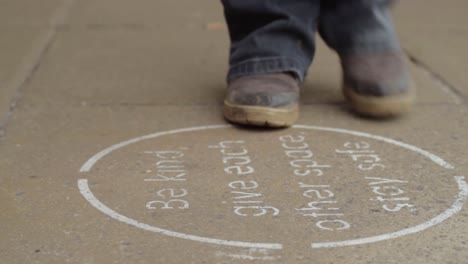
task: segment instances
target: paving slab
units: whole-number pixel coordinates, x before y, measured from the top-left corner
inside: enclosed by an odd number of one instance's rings
[[[2,37],[0,43],[0,57],[2,58],[0,62],[0,130],[6,124],[10,110],[14,108],[15,103],[21,95],[21,89],[34,73],[35,69],[37,69],[43,56],[49,45],[53,40],[58,26],[63,23],[71,6],[72,0],[66,0],[60,1],[56,0],[36,1],[22,0],[14,1],[10,0],[0,1],[0,33]]]
[[[20,105],[7,131],[7,136],[0,149],[9,155],[1,157],[3,196],[2,211],[8,214],[2,225],[2,248],[10,249],[2,254],[9,263],[35,262],[40,263],[96,263],[109,262],[222,263],[253,261],[279,263],[379,263],[462,263],[468,258],[467,235],[466,184],[462,177],[468,170],[468,162],[462,157],[468,143],[463,139],[468,125],[465,108],[448,105],[421,105],[408,117],[390,122],[381,122],[355,118],[337,105],[304,105],[299,127],[286,130],[248,130],[226,126],[219,114],[220,106],[154,106],[124,107],[120,106],[76,107],[48,106],[44,108]]]
[[[2,0],[0,3],[0,28],[10,27],[19,28],[24,27],[35,28],[40,27],[42,28],[51,26],[51,18],[56,11],[66,0],[43,0],[39,1],[33,0]]]
[[[35,103],[87,105],[85,104],[104,105],[119,104],[142,105],[172,105],[221,104],[224,95],[225,79],[227,68],[228,39],[226,31],[212,32],[202,28],[181,30],[185,38],[192,39],[189,43],[179,41],[180,36],[171,34],[152,34],[144,30],[131,31],[118,29],[73,31],[58,32],[55,40],[48,51],[48,56],[44,58],[37,75],[32,81],[34,86],[25,99]],[[316,59],[309,73],[301,101],[306,104],[342,103],[340,67],[336,56],[319,40]],[[423,69],[411,64],[412,74],[419,94],[418,103],[427,104],[454,103],[451,94],[445,92],[439,84]]]
[[[462,0],[448,0],[444,1],[432,0],[409,0],[407,1],[399,1],[395,6],[395,21],[399,30],[401,31],[414,30],[431,30],[434,32],[444,31],[448,29],[457,29],[466,30],[466,18],[465,14],[468,7],[467,2]]]
[[[88,0],[77,1],[68,21],[68,25],[73,28],[125,28],[129,29],[136,28],[156,29],[163,32],[170,32],[175,35],[180,34],[175,28],[179,29],[186,28],[205,28],[211,23],[224,21],[221,3],[207,0],[196,1],[182,0],[178,1],[162,0],[158,1],[144,0],[127,1],[123,0],[102,0],[98,1]]]
[[[468,45],[468,30],[461,32],[454,31],[452,32],[443,32],[435,34],[430,31],[407,34],[402,34],[402,39],[410,54],[417,59],[445,82],[446,89],[451,91],[455,96],[459,97],[458,101],[466,103],[466,99],[468,95],[468,80],[465,69],[468,67],[468,56],[465,50]],[[428,45],[423,45],[420,43],[431,43]]]
[[[0,47],[0,57],[2,58],[0,61],[0,120],[3,120],[9,111],[12,103],[14,103],[15,99],[18,95],[21,86],[28,77],[34,67],[37,63],[37,58],[36,54],[38,49],[37,45],[40,44],[46,31],[45,30],[24,28],[20,29],[8,29],[2,28],[0,31],[1,36]]]
[[[279,130],[250,129],[231,126],[222,119],[221,110],[228,43],[219,3],[184,1],[83,1],[75,1],[69,20],[61,20],[50,46],[40,59],[40,66],[22,88],[24,92],[11,117],[0,145],[0,222],[0,257],[4,263],[455,263],[465,263],[468,258],[468,208],[467,110],[426,65],[412,64],[411,69],[419,94],[418,102],[411,114],[399,119],[380,121],[355,117],[344,104],[340,89],[339,67],[336,57],[320,42],[316,61],[310,72],[302,98],[301,116],[297,127]]]
[[[221,33],[213,33],[200,29],[198,30],[183,30],[183,36],[189,38],[190,42],[180,41],[181,35],[152,33],[147,31],[105,30],[66,31],[58,33],[55,41],[48,51],[48,55],[42,62],[43,67],[38,70],[38,77],[33,80],[35,89],[31,91],[31,97],[41,100],[45,98],[49,103],[78,104],[171,104],[205,104],[214,101],[212,95],[216,93],[216,100],[220,102],[223,95],[224,81],[227,68],[227,41],[224,32],[220,41]],[[51,88],[50,83],[55,83]]]
[[[465,73],[468,66],[468,54],[465,49],[468,44],[468,30],[466,27],[466,17],[465,15],[468,10],[468,2],[459,0],[439,1],[432,0],[428,1],[414,0],[410,1],[400,1],[395,11],[395,18],[402,41],[403,45],[407,51],[430,71],[444,82],[447,90],[453,90],[454,96],[458,96],[461,103],[465,102],[468,95],[468,80]]]

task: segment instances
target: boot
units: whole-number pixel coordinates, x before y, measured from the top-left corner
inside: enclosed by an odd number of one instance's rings
[[[397,116],[402,114],[408,111],[413,101],[414,95],[404,56],[401,52],[389,52],[385,53],[346,55],[340,57],[343,71],[343,92],[353,110],[359,114],[366,116],[379,118]]]
[[[297,80],[292,74],[284,73],[275,73],[271,74],[251,75],[241,77],[229,82],[224,103],[224,115],[226,119],[234,123],[248,125],[267,127],[285,127],[290,126],[295,123],[298,118],[298,105],[300,88]]]

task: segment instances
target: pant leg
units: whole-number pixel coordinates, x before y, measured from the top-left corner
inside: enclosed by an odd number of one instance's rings
[[[313,58],[315,50],[314,37],[320,4],[320,0],[221,0],[224,6],[225,16],[229,29],[231,42],[228,80],[246,75],[289,71],[295,73],[299,79],[303,80]]]
[[[394,29],[390,11],[391,0],[322,0],[319,22],[319,31],[322,37],[329,46],[334,49],[340,54],[352,53],[373,52],[396,50],[400,48]]]

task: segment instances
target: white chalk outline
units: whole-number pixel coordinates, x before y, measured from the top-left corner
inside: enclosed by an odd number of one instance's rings
[[[118,149],[134,143],[136,143],[145,140],[156,138],[162,136],[180,133],[186,132],[190,132],[204,130],[226,128],[233,127],[229,125],[214,125],[212,126],[206,126],[190,128],[179,129],[161,132],[156,133],[139,137],[122,142],[121,142],[103,150],[96,154],[92,157],[80,168],[80,172],[89,172],[96,162],[100,160],[101,158]]]
[[[271,249],[282,249],[282,244],[264,243],[253,243],[247,242],[233,241],[218,239],[209,238],[191,235],[172,231],[160,228],[143,223],[137,221],[120,214],[113,210],[108,207],[98,200],[91,191],[89,187],[87,179],[79,179],[78,182],[78,186],[81,193],[93,206],[105,214],[117,220],[136,227],[146,230],[162,234],[173,237],[196,241],[221,245],[240,247],[254,248]]]
[[[460,211],[462,208],[466,198],[468,197],[468,185],[465,181],[465,178],[462,176],[455,176],[456,181],[458,185],[459,191],[458,196],[455,201],[450,208],[445,211],[437,216],[433,218],[428,221],[416,226],[405,229],[395,232],[371,237],[341,241],[334,242],[312,243],[311,246],[313,248],[327,248],[347,246],[358,245],[372,243],[390,239],[392,239],[419,232],[427,229],[444,221]]]
[[[412,145],[388,138],[367,133],[355,131],[344,129],[333,128],[313,126],[301,125],[295,125],[294,128],[309,129],[323,131],[334,132],[362,137],[365,137],[395,145],[412,151],[420,154],[431,160],[435,163],[447,169],[454,169],[454,166],[448,163],[441,158],[429,152]]]
[[[433,161],[435,163],[447,169],[454,169],[454,167],[439,157],[429,152],[412,145],[388,138],[367,133],[344,129],[332,128],[315,126],[301,125],[294,125],[293,128],[302,129],[306,129],[333,132],[352,135],[361,137],[365,137],[395,145],[418,153]],[[98,161],[103,157],[116,150],[125,146],[145,140],[156,138],[162,136],[186,132],[215,129],[228,128],[233,127],[230,125],[213,125],[211,126],[204,126],[180,129],[173,130],[155,133],[131,139],[114,145],[99,152],[92,157],[80,168],[80,172],[88,172],[94,165]]]
[[[270,243],[256,243],[216,239],[197,236],[171,231],[142,223],[122,215],[114,211],[105,205],[96,198],[89,188],[87,179],[78,179],[78,187],[83,197],[96,208],[105,214],[117,220],[142,229],[174,237],[186,239],[195,241],[222,245],[253,248],[276,249],[282,249],[282,244]],[[468,186],[463,176],[456,176],[455,179],[459,188],[459,192],[455,201],[449,209],[430,220],[422,224],[409,228],[395,232],[366,238],[332,242],[316,243],[311,244],[311,248],[325,248],[346,246],[363,244],[376,242],[399,237],[419,232],[429,228],[442,222],[455,214],[461,210],[465,200],[468,196]],[[291,128],[302,129],[307,129],[340,133],[369,138],[398,146],[420,154],[440,166],[446,169],[455,169],[455,167],[436,155],[412,145],[388,138],[367,133],[344,129],[304,125],[296,125]],[[109,147],[97,153],[83,164],[80,169],[81,173],[89,172],[96,163],[102,158],[112,152],[125,146],[145,140],[167,135],[204,130],[227,128],[234,127],[231,125],[212,125],[179,129],[155,133],[139,137],[124,141]]]

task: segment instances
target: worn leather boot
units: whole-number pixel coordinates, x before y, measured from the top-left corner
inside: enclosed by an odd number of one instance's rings
[[[404,56],[401,52],[395,51],[395,52],[348,55],[340,56],[343,72],[343,91],[353,110],[359,114],[372,117],[390,117],[400,115],[408,111],[413,101],[414,94]]]
[[[285,73],[276,73],[272,74],[267,74],[244,76],[231,81],[228,85],[227,91],[224,103],[224,115],[226,119],[234,123],[249,125],[268,127],[286,127],[295,123],[298,118],[298,105],[300,88],[297,80],[293,75]]]

